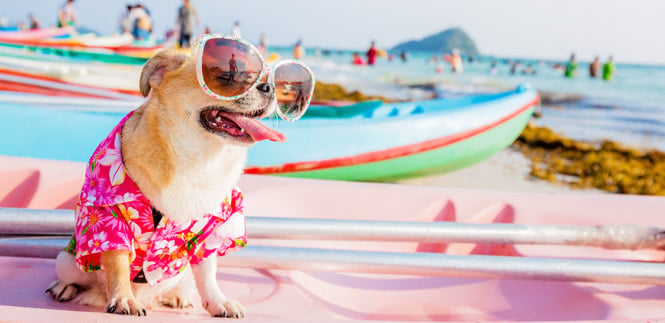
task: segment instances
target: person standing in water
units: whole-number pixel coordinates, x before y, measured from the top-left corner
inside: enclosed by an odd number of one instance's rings
[[[62,6],[58,12],[58,27],[74,26],[76,23],[76,13],[74,7],[74,0],[67,0],[65,4]]]
[[[400,54],[399,56],[403,63],[406,63],[408,59],[408,54],[407,52],[403,50]]]
[[[603,72],[602,76],[603,80],[607,81],[611,81],[615,72],[615,66],[613,62],[613,57],[609,55],[608,61],[604,64],[603,65]]]
[[[453,49],[451,58],[450,62],[452,70],[455,73],[462,73],[463,71],[463,63],[462,58],[460,54],[460,51],[456,48],[454,49]]]
[[[293,54],[294,58],[299,60],[303,58],[305,54],[305,51],[303,47],[302,46],[302,41],[299,39],[294,46],[293,50]]]
[[[600,61],[598,56],[596,56],[592,63],[589,66],[589,76],[592,78],[597,78],[598,76],[598,72],[600,68]]]
[[[371,66],[372,66],[375,64],[377,53],[377,51],[375,47],[375,41],[372,41],[369,49],[366,53],[367,59],[367,64]]]
[[[179,9],[176,23],[179,28],[179,44],[181,48],[189,47],[192,35],[194,32],[194,23],[196,23],[196,27],[198,28],[200,24],[199,18],[196,9],[191,5],[190,0],[183,0],[183,5]]]
[[[564,76],[568,78],[574,78],[575,76],[578,65],[575,58],[575,54],[573,53],[565,67]]]

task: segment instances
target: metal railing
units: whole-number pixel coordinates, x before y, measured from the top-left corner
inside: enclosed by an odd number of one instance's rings
[[[665,285],[665,263],[631,261],[465,255],[449,255],[437,253],[363,251],[262,246],[250,246],[220,258],[220,265],[251,268],[373,273],[484,278],[531,279]],[[488,243],[505,244],[551,244],[634,249],[663,247],[663,235],[661,229],[633,226],[529,226],[509,224],[471,224],[436,222],[407,222],[247,217],[247,227],[249,239],[289,239],[396,241]],[[0,256],[53,258],[65,247],[74,227],[73,211],[56,210],[0,209]]]

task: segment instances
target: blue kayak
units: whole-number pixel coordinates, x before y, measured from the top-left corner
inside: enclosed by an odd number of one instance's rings
[[[329,107],[313,106],[306,117],[294,123],[265,120],[266,124],[285,134],[288,140],[284,143],[260,142],[249,149],[246,173],[349,180],[381,180],[425,175],[450,171],[471,165],[487,158],[508,146],[521,132],[532,115],[533,107],[539,103],[538,93],[530,86],[520,86],[514,90],[493,94],[469,96],[457,99],[443,99],[402,103],[368,102],[346,107]],[[31,104],[0,102],[0,154],[5,155],[86,162],[98,144],[133,106],[115,101],[98,100],[86,107],[83,99],[78,105],[32,100]],[[99,102],[109,102],[109,109]]]

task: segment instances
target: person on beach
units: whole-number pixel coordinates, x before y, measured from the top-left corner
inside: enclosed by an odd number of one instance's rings
[[[524,75],[536,75],[537,73],[538,72],[534,69],[532,64],[527,64],[527,65],[525,68],[521,73]]]
[[[615,73],[615,66],[613,62],[613,57],[609,55],[608,61],[604,64],[603,65],[603,72],[602,76],[603,80],[608,81],[612,81],[614,73]]]
[[[408,59],[408,53],[406,51],[402,51],[400,54],[400,59],[404,62],[402,63],[406,63]]]
[[[58,27],[73,26],[76,24],[76,13],[74,7],[74,0],[67,0],[65,4],[62,6],[58,12]]]
[[[450,60],[451,67],[453,72],[456,73],[462,73],[463,71],[463,63],[462,58],[460,54],[460,51],[457,48],[453,49],[452,54]]]
[[[133,6],[129,4],[125,5],[125,9],[120,12],[118,19],[118,29],[120,34],[128,33],[131,31],[128,29],[128,25],[129,15],[130,13],[133,8]]]
[[[575,58],[575,54],[573,53],[565,67],[564,74],[565,77],[570,78],[574,78],[575,76],[578,65]]]
[[[600,61],[598,56],[596,56],[593,61],[589,66],[589,76],[592,78],[597,78],[598,76],[598,72],[600,68]]]
[[[183,4],[178,10],[178,14],[176,22],[179,32],[179,38],[178,43],[181,49],[182,48],[190,47],[190,43],[192,36],[194,32],[194,23],[196,24],[196,28],[199,28],[200,24],[199,17],[196,10],[192,4],[191,6],[190,0],[183,0]]]
[[[364,65],[365,65],[365,63],[362,58],[360,54],[356,52],[355,51],[352,55],[352,64],[357,66]]]
[[[367,64],[371,66],[372,66],[375,64],[377,53],[377,51],[375,47],[375,41],[372,41],[370,47],[366,53],[367,59]]]
[[[302,41],[299,39],[295,44],[293,50],[293,54],[294,58],[299,60],[303,58],[305,55],[305,51],[303,47],[302,46]]]
[[[267,58],[267,44],[266,35],[265,33],[261,33],[259,43],[257,47],[262,56],[262,57]]]
[[[498,74],[498,70],[497,63],[496,61],[493,61],[489,69],[489,74],[492,75],[496,75]]]
[[[29,25],[30,30],[33,30],[40,29],[40,24],[36,17],[34,15],[30,14],[28,15]]]
[[[152,19],[149,14],[148,10],[141,4],[135,4],[130,10],[123,25],[125,32],[131,33],[135,40],[149,40],[152,32]]]
[[[241,38],[242,37],[240,29],[240,25],[239,21],[235,21],[233,26],[232,29],[231,33],[233,37]]]

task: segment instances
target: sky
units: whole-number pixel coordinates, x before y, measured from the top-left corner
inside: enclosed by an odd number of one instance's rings
[[[609,55],[614,55],[616,61],[621,62],[665,65],[665,1],[655,0],[393,0],[190,0],[198,10],[203,26],[209,26],[213,32],[229,33],[234,21],[239,21],[244,38],[257,44],[261,32],[265,32],[269,45],[291,45],[301,38],[305,47],[363,50],[368,48],[371,40],[376,40],[378,47],[389,48],[407,40],[420,39],[448,28],[459,27],[466,31],[474,41],[482,54],[508,57],[565,60],[574,52],[580,61],[588,61],[597,55],[604,59]],[[113,0],[74,0],[79,17],[79,25],[88,27],[108,35],[117,30],[119,16],[125,4],[137,1]],[[57,9],[65,0],[0,0],[0,16],[6,16],[11,21],[24,20],[30,11],[45,25],[54,24]],[[155,32],[161,37],[167,29],[173,28],[177,10],[182,0],[141,0],[153,14]]]

